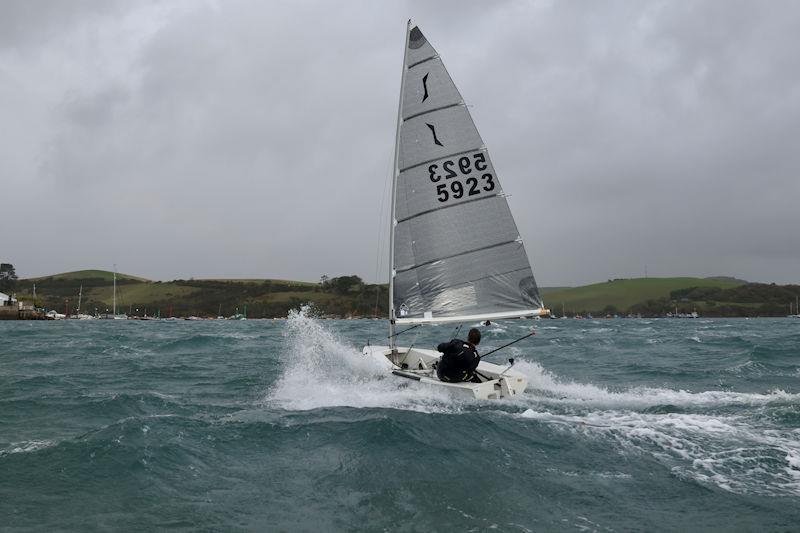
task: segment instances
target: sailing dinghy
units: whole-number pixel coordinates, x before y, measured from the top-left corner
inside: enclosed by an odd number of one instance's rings
[[[434,350],[396,346],[396,327],[531,317],[550,314],[544,308],[525,249],[489,155],[467,108],[440,57],[418,28],[408,21],[396,134],[390,224],[390,267],[389,296],[390,332],[388,346],[366,346],[362,353],[385,363],[388,372],[397,377],[448,389],[459,394],[480,399],[497,399],[516,396],[524,391],[528,378],[510,366],[481,361],[477,369],[483,383],[444,383],[437,378],[434,366],[442,354]]]

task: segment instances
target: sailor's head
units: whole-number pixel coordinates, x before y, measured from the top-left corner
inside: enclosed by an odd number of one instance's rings
[[[480,331],[475,328],[471,328],[468,334],[468,342],[469,342],[474,345],[478,345],[480,343],[481,335]]]

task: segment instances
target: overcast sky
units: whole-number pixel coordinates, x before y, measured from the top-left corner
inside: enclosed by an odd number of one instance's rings
[[[315,280],[321,275],[357,274],[368,280],[386,280],[387,204],[406,19],[413,18],[438,51],[468,104],[493,159],[541,286],[572,285],[629,277],[687,275],[733,275],[753,281],[800,282],[800,3],[789,1],[414,2],[118,1],[101,0],[3,1],[0,12],[0,260],[13,263],[22,278],[85,268],[112,269],[156,279],[215,277],[267,277]]]

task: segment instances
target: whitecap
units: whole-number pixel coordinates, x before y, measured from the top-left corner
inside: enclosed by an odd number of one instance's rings
[[[15,443],[11,443],[8,447],[0,451],[0,456],[1,456],[19,453],[31,453],[54,446],[57,442],[49,440],[31,440],[29,441],[23,441]]]

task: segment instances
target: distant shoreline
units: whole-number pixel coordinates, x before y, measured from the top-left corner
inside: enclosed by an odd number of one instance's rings
[[[280,318],[303,305],[311,305],[319,316],[329,318],[384,318],[388,316],[388,285],[366,283],[357,276],[344,276],[312,282],[270,279],[200,279],[153,281],[137,276],[117,273],[117,312],[136,317],[207,318],[245,316],[249,318]],[[613,279],[606,282],[577,287],[544,287],[540,289],[545,304],[555,316],[591,316],[595,318],[634,316],[653,318],[696,313],[702,317],[779,317],[797,313],[794,302],[800,295],[800,285],[783,285],[752,283],[729,277],[702,278],[679,277]],[[76,313],[79,296],[81,300],[81,313],[92,314],[111,313],[113,300],[112,281],[115,273],[101,270],[86,270],[18,280],[14,291],[19,301],[33,302],[33,286],[36,285],[36,306],[66,314]]]

